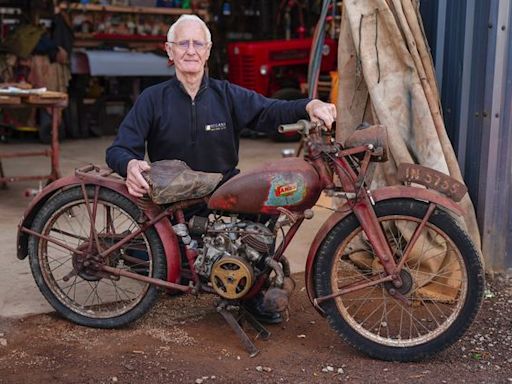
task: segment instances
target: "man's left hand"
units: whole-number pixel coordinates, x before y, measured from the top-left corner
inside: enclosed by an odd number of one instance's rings
[[[306,106],[306,110],[312,122],[320,122],[324,124],[328,129],[331,129],[333,123],[336,119],[336,108],[335,104],[322,102],[323,101],[316,99],[312,99]]]

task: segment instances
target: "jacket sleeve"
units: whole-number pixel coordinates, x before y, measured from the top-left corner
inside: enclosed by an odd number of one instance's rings
[[[305,107],[312,99],[303,99],[287,101],[267,98],[253,91],[228,83],[227,87],[229,100],[232,106],[233,116],[237,132],[244,128],[248,128],[269,134],[276,132],[279,125],[282,124],[294,123],[298,120],[308,118]]]
[[[118,133],[112,145],[106,151],[106,161],[107,165],[121,176],[126,177],[127,167],[128,162],[133,159],[143,160],[145,155],[145,143],[153,123],[154,113],[153,104],[150,99],[150,95],[143,92],[137,99],[134,105],[123,120],[119,128]]]

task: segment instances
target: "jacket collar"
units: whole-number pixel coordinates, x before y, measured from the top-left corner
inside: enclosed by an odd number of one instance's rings
[[[202,78],[200,86],[196,96],[196,99],[207,87],[208,89],[209,82],[209,78],[206,73],[205,73]],[[174,76],[172,79],[172,83],[180,89],[185,95],[189,96],[185,88],[182,83],[177,77],[178,76]]]

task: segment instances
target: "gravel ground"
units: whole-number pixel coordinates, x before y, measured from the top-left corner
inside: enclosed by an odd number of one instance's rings
[[[332,383],[336,382],[359,383],[512,383],[512,278],[500,274],[488,279],[488,287],[482,309],[477,319],[465,336],[452,347],[436,356],[420,363],[392,363],[369,359],[342,342],[310,305],[303,287],[303,275],[297,275],[298,288],[291,299],[291,319],[282,325],[269,327],[273,335],[269,341],[255,340],[262,353],[254,358],[249,358],[234,334],[214,310],[212,297],[204,296],[199,298],[162,296],[153,310],[142,320],[126,328],[113,330],[100,330],[77,326],[53,314],[41,315],[19,319],[0,318],[0,383],[209,383]]]

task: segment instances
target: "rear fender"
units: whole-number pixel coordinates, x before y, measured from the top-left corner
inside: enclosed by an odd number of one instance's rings
[[[21,228],[31,228],[34,218],[45,203],[56,195],[66,190],[73,188],[80,187],[83,182],[85,186],[98,185],[102,188],[108,188],[122,195],[140,207],[140,202],[134,197],[129,194],[123,181],[119,181],[105,178],[98,182],[94,179],[83,179],[75,175],[58,179],[44,188],[31,202],[25,211],[18,225],[17,242],[17,258],[21,260],[25,259],[28,254],[28,240],[30,235],[21,231]],[[180,252],[177,237],[171,225],[170,221],[164,218],[153,225],[158,234],[162,243],[166,257],[167,269],[167,281],[175,283],[179,282],[181,273],[181,269]],[[144,202],[147,208],[140,210],[150,221],[161,212],[161,208],[156,204]]]
[[[434,191],[426,189],[406,186],[391,186],[377,189],[370,193],[375,203],[382,201],[394,199],[409,199],[425,201],[434,203],[442,208],[450,211],[458,216],[462,216],[464,212],[460,206],[452,200]],[[320,247],[326,237],[335,226],[353,212],[348,204],[344,204],[339,210],[333,213],[324,223],[317,233],[312,243],[307,257],[305,277],[306,287],[309,299],[314,304],[313,300],[316,296],[314,291],[313,280],[313,268],[316,257]],[[315,306],[318,311],[320,309]]]

